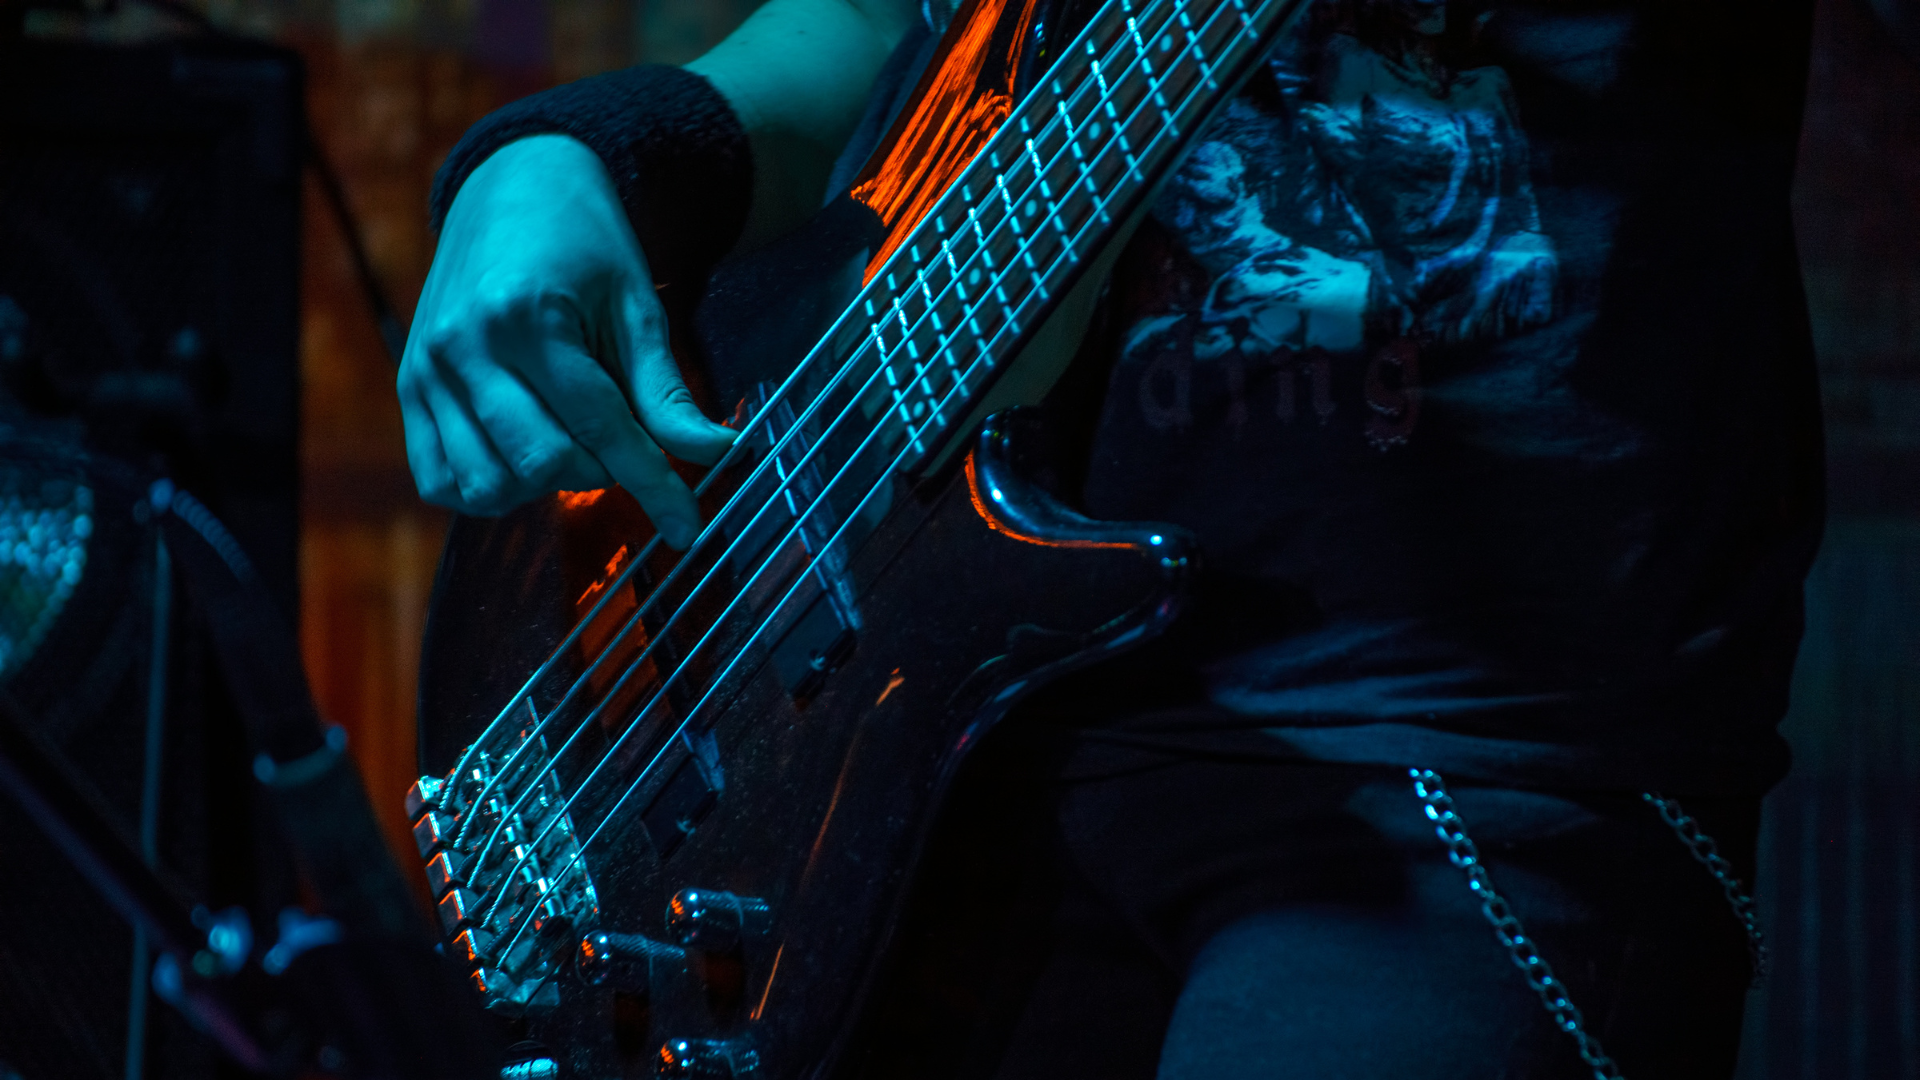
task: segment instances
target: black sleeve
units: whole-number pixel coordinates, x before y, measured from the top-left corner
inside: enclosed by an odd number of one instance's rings
[[[751,154],[744,129],[726,101],[704,77],[674,66],[647,64],[576,81],[508,104],[474,124],[450,153],[435,178],[430,198],[430,224],[437,230],[462,182],[481,162],[506,143],[535,134],[560,133],[574,137],[593,150],[608,167],[658,286],[697,291],[712,267],[740,238],[750,207],[753,183]]]

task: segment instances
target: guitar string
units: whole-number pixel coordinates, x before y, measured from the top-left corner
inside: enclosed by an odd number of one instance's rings
[[[681,667],[670,673],[661,686],[643,708],[637,711],[634,723],[630,725],[615,744],[594,767],[562,808],[561,813],[564,814],[570,810],[579,796],[584,793],[586,788],[598,776],[601,769],[618,754],[627,741],[639,728],[639,720],[658,703],[662,694],[666,692],[667,688],[681,673],[686,663],[704,647],[712,635],[732,612],[733,608],[759,578],[760,572],[764,571],[785,547],[788,540],[807,525],[814,511],[825,497],[824,493],[820,498],[816,499],[805,511],[799,514],[795,524],[773,549],[776,554],[765,562],[748,582],[744,584],[735,599],[715,620],[715,624],[699,642],[689,651],[688,660],[682,663]],[[578,736],[590,727],[593,721],[604,707],[616,696],[632,676],[651,655],[651,648],[642,652],[641,656],[635,659],[610,693],[603,697],[602,701],[592,711],[587,718],[583,719],[561,749],[562,754],[570,747]],[[529,785],[522,793],[520,797],[509,810],[508,816],[519,807],[538,789],[536,785],[553,772],[554,765],[550,764],[536,780],[534,785]],[[478,865],[484,866],[491,849],[491,841],[497,838],[509,817],[503,816],[499,825],[496,825],[494,832],[490,837],[490,844],[480,851]],[[550,832],[552,827],[558,824],[558,818],[554,818],[533,842],[529,851],[537,850],[539,845]],[[486,913],[483,921],[490,920],[497,906],[506,899],[503,893],[495,896]],[[854,451],[847,464],[840,472],[845,473],[846,468],[851,468],[853,463],[865,449],[865,441],[862,446]],[[523,865],[528,855],[523,853],[520,860],[508,871],[509,877]],[[1170,71],[1167,75],[1150,87],[1149,91],[1163,84],[1174,73]],[[804,581],[806,577],[814,569],[811,565],[803,571],[797,580]],[[961,389],[965,387],[965,380],[971,372],[963,374],[955,389]],[[828,492],[839,483],[841,477],[837,475],[827,486]],[[801,468],[811,462],[811,452],[795,469]],[[831,436],[833,428],[838,427],[838,419],[822,437]],[[940,419],[944,406],[935,410],[934,419]],[[1176,10],[1184,7],[1184,0],[1179,0],[1173,6]],[[869,433],[868,442],[880,432],[876,431]],[[887,354],[883,351],[881,357],[883,364],[888,360]],[[1021,244],[1023,251],[1030,243],[1031,238]],[[1122,69],[1122,75],[1131,70],[1131,65]],[[851,409],[842,415],[841,420],[851,413]],[[910,417],[906,422],[906,426],[912,428]],[[823,555],[832,548],[823,549]],[[939,426],[945,427],[944,419]],[[779,613],[775,612],[772,617],[777,617]],[[709,575],[718,570],[717,566]],[[1103,155],[1095,155],[1097,160]],[[680,612],[675,612],[676,619]],[[1129,123],[1134,118],[1130,116]],[[945,296],[945,289],[941,295]],[[816,450],[820,444],[816,443]],[[996,278],[997,283],[1001,278]],[[898,349],[894,352],[897,356]],[[1072,245],[1068,245],[1069,251]],[[998,230],[996,226],[996,235]]]
[[[726,678],[790,600],[825,555],[862,511],[869,500],[882,489],[900,465],[909,458],[912,446],[919,436],[937,423],[935,417],[930,416],[927,423],[916,432],[916,438],[909,441],[892,463],[882,472],[861,502],[849,513],[830,539],[823,546],[821,555],[815,557],[773,607],[773,616],[762,620],[746,643],[735,651],[734,657],[720,673],[711,680],[705,693],[687,712],[674,731],[664,740],[652,759],[629,786],[612,808],[603,816],[599,825],[578,845],[572,859],[549,879],[549,887],[562,881],[576,865],[580,865],[586,849],[597,839],[618,815],[619,811],[659,764],[662,758],[683,735],[695,716],[699,715],[707,702],[725,683]],[[544,894],[527,907],[517,921],[519,926],[505,948],[500,951],[501,956],[508,955],[532,921],[529,917],[545,899]],[[1054,260],[1049,269],[1068,257],[1081,237],[1076,237],[1063,245],[1060,253]],[[1184,114],[1198,95],[1197,88],[1179,103],[1178,110]],[[1236,0],[1230,0],[1215,11],[1223,11],[1229,5],[1241,11],[1243,20],[1247,18],[1244,6]],[[1145,149],[1149,151],[1166,136],[1164,131],[1155,134]],[[964,386],[964,376],[946,395],[949,399]],[[1095,225],[1091,214],[1088,220],[1081,228],[1081,236]],[[1013,323],[1011,319],[990,340],[999,338]],[[974,361],[970,369],[986,362],[988,354],[983,353],[982,357]],[[1117,195],[1099,201],[1101,209]],[[1030,297],[1016,306],[1015,312],[1028,304]],[[828,486],[829,491],[839,480],[839,474]],[[695,652],[705,643],[705,638],[695,646]],[[576,792],[574,798],[584,792],[584,782],[582,789]],[[1288,0],[1274,0],[1285,4]],[[677,669],[673,677],[680,673]]]
[[[616,634],[609,637],[610,645],[597,656],[557,703],[549,710],[545,718],[536,717],[537,722],[534,729],[520,743],[486,782],[472,801],[472,806],[484,806],[487,799],[498,785],[511,779],[517,779],[515,772],[522,758],[538,744],[538,740],[572,703],[580,690],[584,688],[616,649],[619,642],[626,639],[636,622],[656,606],[659,599],[667,594],[689,561],[685,557],[663,581],[651,591],[645,602],[638,606]],[[972,267],[975,257],[984,255],[991,269],[991,241],[987,241],[967,256],[965,262],[955,264],[953,277],[909,328],[900,345],[888,352],[882,342],[880,363],[868,377],[867,382],[855,394],[840,419],[850,414],[871,387],[873,380],[890,371],[902,348],[906,348],[928,319],[932,318],[938,330],[938,308],[941,301],[946,299],[950,291],[960,287],[961,267]],[[859,366],[861,361],[867,358],[868,346],[877,334],[877,326],[874,331],[847,360],[833,381],[817,395],[807,411],[773,450],[778,451],[786,446],[789,439],[802,431],[815,410],[837,389],[845,375]],[[796,477],[790,476],[773,491],[748,523],[739,530],[734,541],[716,560],[716,566],[709,570],[708,576],[696,585],[682,602],[682,606],[703,591],[715,571],[732,554],[734,549],[748,535],[764,514],[788,488]],[[574,744],[575,739],[610,702],[627,681],[634,668],[652,658],[654,646],[666,632],[667,627],[661,627],[653,636],[653,640],[622,676],[614,688],[595,705],[587,717],[583,718],[561,749],[552,755],[556,759]],[[1027,201],[1036,186],[1045,187],[1046,180],[1054,173],[1066,154],[1072,152],[1074,139],[1070,114],[1065,125],[1067,146],[1044,166],[1035,170],[1034,180],[1021,190],[1020,201]],[[491,849],[509,818],[520,809],[535,790],[535,786],[551,771],[551,766],[533,779],[513,805],[505,812],[482,848],[482,860]],[[473,744],[477,746],[489,736],[501,720],[515,711],[537,686],[539,680],[552,663],[551,658],[507,704],[493,725]],[[653,548],[651,543],[617,577],[614,584],[583,620],[582,624],[590,623],[604,608],[612,593],[622,587],[628,576]],[[1104,27],[1097,24],[1089,28],[1088,35],[1103,29],[1115,30],[1115,37],[1104,57],[1096,56],[1089,70],[1101,59],[1112,61],[1124,46],[1128,36],[1125,29],[1117,25]],[[1056,108],[1076,105],[1088,85],[1083,71],[1073,93],[1055,99]],[[814,455],[838,425],[837,419],[793,469],[795,475],[812,462]],[[755,480],[764,475],[763,469],[768,464],[778,465],[777,455],[770,453],[762,464],[762,470],[758,470],[736,492],[735,501],[748,495]],[[1170,14],[1153,32],[1158,35],[1162,26],[1169,25],[1177,15],[1185,9],[1186,0],[1175,0],[1168,7]],[[469,814],[454,837],[455,847],[465,840],[471,823],[477,815]],[[1029,141],[1036,143],[1046,141],[1059,121],[1049,117],[1049,121],[1037,136]],[[1002,226],[1015,219],[1013,214],[1005,213],[994,224],[989,236],[997,238]],[[926,366],[916,365],[916,377],[908,382],[918,381],[926,386]],[[775,554],[771,557],[777,559],[791,536],[791,532],[772,548]],[[1016,254],[1023,254],[1030,245],[1032,236],[1019,239]],[[734,508],[735,502],[730,502],[715,518],[716,522],[723,521]],[[1096,100],[1089,112],[1089,120],[1102,104],[1110,100],[1110,94]],[[1124,79],[1130,76],[1136,64],[1131,62],[1120,69],[1118,77]],[[560,651],[567,649],[580,633],[578,628],[560,645]],[[922,292],[930,294],[931,290],[925,287],[925,269],[915,276],[922,285]],[[1136,58],[1141,50],[1137,28],[1134,34]],[[1027,167],[1028,156],[1018,159],[1018,168]],[[1149,87],[1143,101],[1161,84],[1157,82]],[[1037,105],[1022,112],[1041,112],[1044,105]],[[935,349],[935,354],[946,350],[951,357],[951,344],[942,349]],[[1001,284],[1005,274],[995,278],[995,285]],[[698,550],[701,543],[697,541],[689,556]],[[669,627],[676,621],[679,613],[676,610],[674,619],[669,619]],[[1138,115],[1137,110],[1127,118],[1129,123]],[[1198,38],[1190,30],[1187,35],[1191,41]],[[897,298],[892,308],[901,307]],[[462,766],[457,768],[455,775],[464,767],[465,757]],[[1078,180],[1067,189],[1079,186]],[[1122,5],[1121,11],[1131,10]],[[761,417],[768,411],[763,407]],[[911,285],[906,294],[911,296]],[[725,466],[723,462],[715,471]],[[1018,238],[1017,227],[1013,231]],[[859,305],[856,297],[855,308]]]
[[[771,618],[777,618],[787,601],[791,597],[792,593],[796,590],[805,582],[806,578],[817,565],[821,557],[832,550],[832,545],[837,542],[840,533],[844,532],[847,525],[843,524],[840,530],[836,532],[835,536],[827,542],[827,546],[823,549],[822,556],[816,557],[795,581],[793,585],[775,607],[774,612],[770,619],[762,622],[756,629],[753,636],[753,640],[757,641],[759,634],[765,630],[767,626],[771,624]],[[880,489],[877,485],[884,483],[901,462],[911,455],[911,448],[903,449],[900,456],[900,460],[896,462],[881,474],[876,483],[876,487],[869,491],[869,497]],[[929,418],[928,424],[921,427],[914,435],[915,441],[928,430],[937,425],[941,427],[945,426],[944,420],[940,418],[937,411],[935,416]],[[584,794],[586,784],[591,782],[593,777],[590,775],[588,781],[584,782],[581,789],[576,791],[573,796],[569,799],[567,806],[562,808],[561,814],[564,815],[566,811],[570,809],[574,801],[582,794]],[[715,625],[701,641],[694,646],[692,653],[698,653],[703,648],[712,635],[720,628]],[[946,396],[950,398],[965,387],[965,379],[971,375],[971,369],[967,374],[962,376],[961,380]],[[540,837],[536,838],[533,845],[535,850],[554,825],[558,823],[559,819],[557,815],[555,819],[549,822],[548,830],[543,831]],[[673,739],[677,737],[685,727],[685,722],[683,722],[680,730],[678,730],[666,740],[662,747],[663,754],[668,749],[670,749]],[[1060,257],[1063,258],[1070,257],[1072,253],[1073,242],[1068,243],[1070,244],[1064,245]],[[685,665],[684,662],[681,667],[668,676],[669,683],[677,679],[684,669]],[[1194,95],[1190,92],[1186,99],[1182,101],[1180,107],[1183,112],[1187,109]],[[636,781],[636,786],[645,780],[647,775],[651,772],[652,764],[641,775]],[[828,485],[829,492],[840,483],[841,476],[837,475]],[[1241,11],[1243,21],[1251,21],[1246,19],[1246,14],[1242,5],[1236,2],[1232,6]],[[1111,197],[1105,200],[1101,200],[1096,209],[1104,208],[1107,203],[1111,202]],[[520,865],[523,865],[527,856],[523,855],[520,862],[513,868],[509,872],[517,871]],[[1164,133],[1156,135],[1154,139],[1149,140],[1149,148],[1162,137]],[[658,701],[660,692],[656,692],[654,700],[650,702],[647,707],[649,709]],[[1007,327],[1003,327],[992,336],[997,338],[1006,332]],[[733,665],[729,664],[727,671],[723,672],[718,678],[724,680],[725,676],[730,672]],[[980,360],[976,361],[973,367],[977,367],[982,363],[988,362],[988,358],[984,357]],[[1156,82],[1156,87],[1163,85],[1168,77],[1163,75],[1162,79]],[[801,516],[803,521],[810,516],[813,508],[810,507],[807,513]],[[493,907],[497,908],[499,902],[504,900],[504,896],[497,898]],[[613,754],[618,753],[619,744],[614,749],[608,756],[609,760]],[[601,828],[610,821],[610,818],[603,818]],[[1021,304],[1016,306],[1016,311],[1021,307],[1027,306],[1024,300]],[[1086,227],[1091,228],[1093,223],[1091,217],[1087,223]],[[717,684],[709,689],[708,696],[717,688]],[[855,451],[855,456],[864,451],[864,444],[861,449]],[[737,664],[741,657],[736,654],[734,664]],[[703,705],[705,699],[703,698],[701,705],[696,705],[695,712]],[[540,900],[536,899],[532,906],[537,907]],[[863,508],[867,499],[862,499],[861,505]],[[631,736],[633,729],[630,728],[627,735]],[[909,420],[907,427],[911,430],[912,426]],[[488,914],[488,921],[491,917],[492,911],[490,910]],[[1013,326],[1013,321],[1009,320],[1008,326]],[[844,466],[841,472],[844,476],[846,469]],[[596,829],[595,836],[599,834],[600,829]],[[624,743],[626,736],[622,736],[622,743]],[[630,795],[633,788],[629,788],[628,794]],[[850,461],[847,467],[851,467],[852,462]],[[603,759],[602,764],[604,764],[607,759]],[[516,933],[515,940],[517,941],[518,935]],[[624,803],[625,796],[623,796],[622,803]],[[643,716],[645,710],[641,710]],[[872,437],[870,434],[868,442]],[[852,523],[850,519],[847,524]],[[944,401],[941,407],[944,408]],[[1169,77],[1173,73],[1169,72]],[[781,541],[783,546],[785,541]],[[1197,45],[1197,36],[1195,42]],[[597,776],[597,767],[595,773]],[[524,931],[524,924],[522,928]],[[724,619],[724,613],[722,617]]]
[[[559,660],[577,641],[586,628],[602,614],[606,607],[659,546],[660,540],[656,534],[617,575],[602,596],[574,626],[560,643],[501,709],[496,716],[468,747],[447,776],[452,779],[461,776],[484,745],[533,693]],[[546,730],[555,714],[562,712],[615,646],[627,637],[636,621],[654,606],[655,599],[666,593],[687,561],[684,555],[665,579],[651,590],[647,599],[610,640],[610,644],[549,712],[546,719],[539,718],[535,729],[492,774],[472,801],[473,806],[483,806],[499,780],[512,776],[520,760]],[[841,376],[852,370],[865,355],[868,340],[864,337],[855,352],[849,356],[834,379],[816,395],[807,410],[788,432],[777,440],[773,439],[769,422],[769,441],[773,444],[767,455],[736,491],[734,496],[715,517],[716,522],[723,520],[763,476],[768,465],[777,465],[779,456],[800,432],[819,406],[839,385]],[[742,436],[748,434],[754,424],[764,420],[770,407],[786,399],[798,380],[809,373],[832,350],[830,346],[841,336],[840,332],[852,314],[858,310],[862,298],[871,299],[872,288],[863,289],[836,325],[780,385],[760,412],[743,429]],[[705,494],[745,445],[745,439],[740,439],[714,467],[694,490],[696,497]],[[1070,48],[1070,53],[1077,61],[1079,53],[1078,46],[1097,31],[1107,28],[1116,32],[1105,58],[1111,60],[1126,37],[1117,24],[1105,27],[1097,19]],[[1045,172],[1036,175],[1035,182],[1022,190],[1022,201],[1030,196],[1034,186],[1043,182],[1061,160],[1057,154],[1048,164]],[[1056,105],[1062,105],[1077,97],[1086,87],[1084,70],[1073,93],[1065,96],[1056,95]],[[456,847],[465,840],[472,815],[467,815],[453,839]],[[980,249],[968,255],[964,265],[971,266],[976,255],[991,245],[983,239]],[[1186,0],[1173,0],[1172,9],[1175,13],[1184,11]],[[708,538],[704,533],[686,555],[690,556]],[[785,490],[784,483],[768,497],[769,504]],[[928,313],[924,313],[915,320],[914,328],[916,332]],[[1005,216],[993,226],[992,234],[997,235],[1000,225],[1006,221]],[[1050,122],[1039,137],[1042,141],[1053,126]],[[949,287],[942,287],[939,300],[946,297]],[[896,295],[893,307],[898,308],[902,299]],[[1123,76],[1133,69],[1130,63],[1122,72]],[[1130,11],[1130,5],[1122,4],[1121,11]],[[1187,35],[1191,42],[1196,36],[1189,30]],[[1069,142],[1073,138],[1069,124]],[[939,303],[935,300],[929,312]],[[959,277],[956,266],[955,281]],[[868,388],[863,386],[861,394]]]

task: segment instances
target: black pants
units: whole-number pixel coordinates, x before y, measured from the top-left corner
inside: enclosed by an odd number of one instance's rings
[[[1083,742],[1026,738],[983,749],[938,833],[851,1074],[917,1080],[1345,1078],[1539,1080],[1592,1076],[1503,949],[1427,819],[1404,771],[1311,764],[1089,752]],[[1745,938],[1716,883],[1637,794],[1574,797],[1452,783],[1453,797],[1495,880],[1628,1080],[1720,1080],[1733,1073],[1749,967]],[[1747,874],[1758,817],[1757,802],[1687,805]]]

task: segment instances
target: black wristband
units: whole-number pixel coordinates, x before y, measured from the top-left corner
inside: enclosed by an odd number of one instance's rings
[[[745,130],[726,101],[704,77],[674,66],[648,64],[583,79],[516,101],[488,115],[470,129],[450,153],[435,178],[430,199],[430,223],[437,230],[462,182],[491,154],[509,142],[535,134],[566,133],[592,149],[606,165],[648,261],[656,286],[670,288],[675,299],[691,301],[716,262],[737,243],[746,221],[752,198],[752,161]]]

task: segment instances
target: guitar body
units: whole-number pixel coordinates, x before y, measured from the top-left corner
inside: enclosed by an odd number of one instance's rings
[[[950,779],[970,748],[1021,697],[1045,681],[1145,640],[1175,616],[1190,565],[1188,539],[1176,528],[1091,522],[1062,507],[1026,478],[1019,445],[1040,435],[1016,413],[990,421],[969,465],[905,498],[849,563],[863,619],[857,644],[809,701],[796,702],[771,663],[752,675],[711,727],[722,783],[683,841],[663,858],[647,838],[603,844],[589,856],[604,927],[665,940],[669,900],[684,889],[722,890],[769,904],[766,931],[710,957],[690,948],[684,961],[620,991],[588,986],[573,972],[556,978],[558,1005],[523,1017],[528,1036],[557,1051],[572,1077],[652,1076],[662,1045],[681,1039],[732,1041],[705,1052],[740,1057],[749,1046],[764,1076],[810,1076],[831,1062],[873,976],[925,835]],[[440,776],[571,624],[570,567],[598,568],[631,539],[638,511],[621,496],[575,512],[549,499],[497,520],[461,519],[452,530],[437,583],[422,671],[423,767]]]

